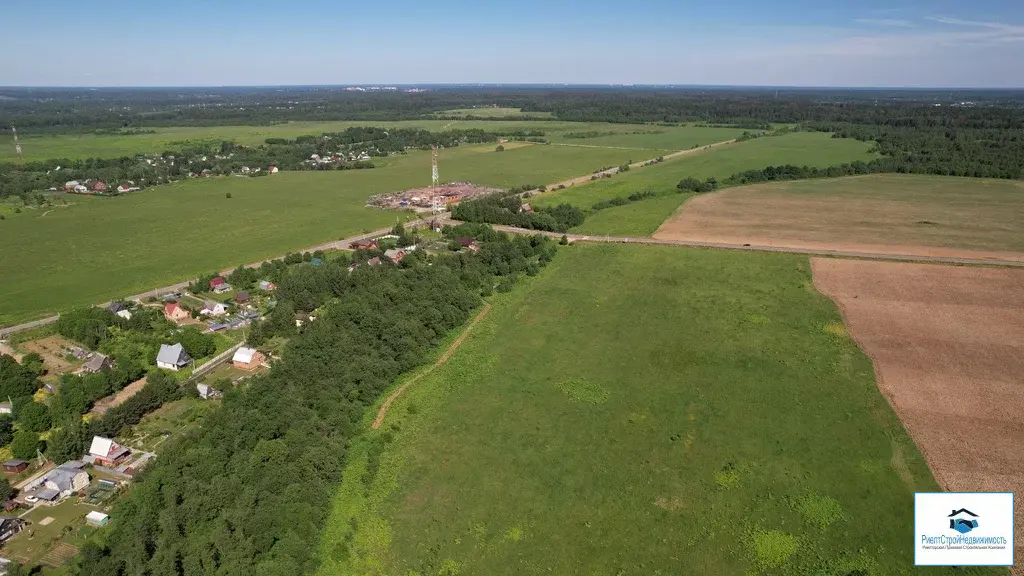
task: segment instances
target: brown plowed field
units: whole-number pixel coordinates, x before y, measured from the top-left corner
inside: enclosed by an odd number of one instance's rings
[[[814,286],[838,303],[850,334],[874,361],[878,384],[924,454],[939,484],[948,491],[1024,491],[1024,270],[812,258]],[[1024,498],[1015,499],[1016,534],[1024,534]],[[1024,542],[1019,538],[1015,557],[1024,559]]]
[[[767,183],[734,188],[697,196],[686,202],[652,236],[659,239],[850,251],[863,253],[1024,261],[1024,191],[1013,182],[962,178],[907,175],[872,175],[844,178]]]

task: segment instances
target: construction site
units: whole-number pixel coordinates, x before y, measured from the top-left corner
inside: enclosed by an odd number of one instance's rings
[[[495,193],[503,191],[501,189],[478,186],[467,182],[450,182],[442,185],[439,180],[438,159],[438,149],[435,145],[432,150],[431,173],[431,183],[430,187],[415,188],[402,191],[380,194],[372,196],[367,200],[367,205],[387,209],[411,209],[418,212],[440,213],[446,211],[448,207],[463,200]]]

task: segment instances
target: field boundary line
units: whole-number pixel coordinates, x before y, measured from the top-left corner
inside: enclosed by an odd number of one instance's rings
[[[492,307],[490,303],[485,303],[484,307],[457,338],[449,346],[437,361],[405,383],[389,395],[378,411],[377,415],[371,426],[372,429],[377,429],[382,425],[391,405],[408,387],[424,377],[430,374],[437,368],[444,365],[459,348],[475,325],[485,317]]]

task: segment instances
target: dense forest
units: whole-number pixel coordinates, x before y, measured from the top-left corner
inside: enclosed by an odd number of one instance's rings
[[[507,286],[520,274],[534,274],[554,255],[555,243],[544,237],[508,237],[481,226],[468,225],[444,231],[451,238],[475,236],[482,247],[478,253],[456,252],[431,257],[416,252],[398,265],[358,266],[350,274],[344,260],[292,269],[280,284],[281,309],[297,309],[286,297],[301,291],[313,295],[302,306],[318,308],[317,318],[292,337],[282,356],[267,375],[255,378],[242,388],[227,391],[221,406],[198,429],[162,451],[159,460],[140,476],[134,489],[117,504],[111,515],[117,519],[102,542],[91,541],[83,547],[71,573],[82,576],[174,576],[185,574],[288,576],[312,572],[318,564],[318,538],[340,476],[347,444],[358,432],[363,415],[398,374],[416,367],[449,331],[465,322],[470,313],[493,288]]]

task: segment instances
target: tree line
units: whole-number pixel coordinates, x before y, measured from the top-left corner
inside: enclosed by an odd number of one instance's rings
[[[514,191],[493,194],[462,202],[452,210],[452,218],[466,222],[487,223],[514,226],[527,229],[560,232],[564,232],[583,223],[584,215],[580,209],[572,205],[564,203],[553,207],[535,208],[527,209],[518,193]]]
[[[290,283],[309,284],[310,301],[302,306],[318,308],[317,319],[292,336],[281,357],[266,375],[253,378],[245,387],[227,390],[221,406],[189,435],[167,443],[158,460],[139,476],[134,489],[116,504],[111,514],[115,520],[102,538],[85,543],[70,572],[75,575],[258,574],[262,576],[291,576],[315,571],[321,551],[316,544],[328,515],[333,492],[340,482],[346,447],[359,432],[363,414],[398,375],[419,365],[448,332],[464,323],[485,294],[522,274],[534,273],[551,259],[557,246],[547,237],[508,237],[486,228],[468,225],[444,230],[450,239],[473,233],[481,247],[478,253],[463,251],[429,257],[420,255],[402,260],[401,264],[361,265],[348,272],[347,262],[330,261],[321,266],[296,266],[281,283],[281,298],[301,288]]]

